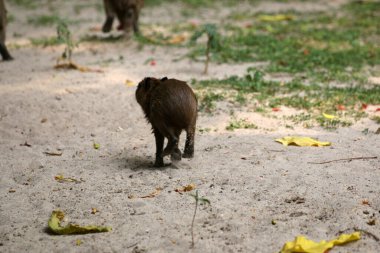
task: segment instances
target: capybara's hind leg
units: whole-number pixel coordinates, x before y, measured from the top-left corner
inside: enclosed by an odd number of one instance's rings
[[[171,155],[174,160],[181,160],[181,152],[178,148],[178,146],[180,131],[175,131],[171,128],[169,129],[168,130],[168,143],[163,152],[163,157],[167,155]]]
[[[189,127],[186,131],[187,134],[185,146],[183,157],[186,158],[192,158],[194,155],[194,145],[195,127],[195,123],[193,126]]]
[[[177,161],[181,160],[182,156],[182,154],[179,148],[177,146],[171,154],[171,159],[173,160],[177,160]]]
[[[154,133],[156,144],[156,155],[155,162],[154,166],[156,167],[160,167],[164,166],[163,157],[162,155],[164,142],[164,136],[157,130],[159,129],[154,129]]]

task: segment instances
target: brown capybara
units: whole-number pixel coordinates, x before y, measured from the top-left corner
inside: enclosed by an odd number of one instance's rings
[[[106,16],[106,20],[103,25],[102,32],[107,33],[111,31],[114,19],[116,17],[118,18],[119,22],[118,30],[123,30],[127,34],[129,33],[132,27],[136,34],[139,33],[139,28],[138,23],[139,15],[140,11],[144,4],[144,0],[104,0],[104,5]]]
[[[190,158],[194,156],[194,139],[197,115],[197,100],[193,91],[185,82],[179,80],[166,78],[159,79],[147,77],[139,83],[136,93],[136,99],[144,111],[146,119],[151,123],[156,142],[156,150],[155,167],[160,167],[164,166],[163,157],[170,154],[173,160],[180,160],[182,155],[178,147],[179,138],[183,129],[187,134],[183,157]],[[164,140],[165,136],[168,140],[167,145],[163,151]]]
[[[4,1],[2,0],[0,0],[0,53],[4,61],[7,60],[11,60],[13,59],[9,52],[8,51],[5,44],[6,34],[6,25],[7,19],[6,15],[7,11],[6,12]]]

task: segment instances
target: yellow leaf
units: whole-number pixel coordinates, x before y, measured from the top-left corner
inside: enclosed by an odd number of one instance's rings
[[[96,143],[93,144],[94,149],[99,149],[100,148],[100,144]]]
[[[180,193],[182,192],[186,192],[194,190],[196,187],[196,185],[192,183],[191,184],[184,186],[180,188],[175,189],[176,192]]]
[[[173,35],[167,42],[170,44],[178,44],[184,42],[186,40],[186,36],[183,34],[179,34],[177,35]]]
[[[151,198],[155,197],[161,192],[162,188],[158,188],[160,187],[156,188],[156,190],[148,195],[140,197],[143,198]]]
[[[135,83],[132,81],[127,79],[125,82],[125,84],[128,88],[129,87],[135,86]]]
[[[79,246],[82,244],[82,241],[79,239],[76,240],[76,245]]]
[[[295,16],[291,15],[287,15],[279,14],[277,15],[261,15],[257,18],[261,21],[272,22],[288,20],[294,20],[295,18]]]
[[[96,208],[92,208],[91,211],[92,214],[96,214],[98,211]]]
[[[302,253],[323,253],[337,245],[341,245],[349,242],[359,240],[360,238],[360,232],[356,232],[351,234],[342,234],[337,238],[330,241],[326,241],[322,240],[322,241],[318,243],[308,239],[302,236],[297,236],[294,241],[286,243],[283,247],[280,253],[291,253],[295,252]]]
[[[58,175],[57,175],[54,177],[56,181],[61,182],[59,183],[68,182],[74,182],[79,183],[80,181],[76,179],[72,178],[67,178],[62,175],[64,174],[60,174]]]
[[[62,235],[73,234],[84,234],[91,233],[108,232],[112,230],[112,228],[110,227],[92,226],[94,225],[86,226],[80,226],[76,224],[71,223],[65,226],[61,226],[61,223],[64,218],[65,214],[61,211],[57,210],[52,212],[51,216],[48,222],[48,226],[51,231],[56,234]]]
[[[324,113],[323,112],[323,116],[328,119],[332,119],[336,118],[336,116]]]
[[[81,66],[73,62],[68,62],[64,63],[58,64],[53,67],[56,69],[68,69],[79,70],[81,72],[93,72],[102,73],[105,71],[98,69],[93,69],[83,66]]]
[[[285,146],[292,145],[304,147],[305,146],[315,146],[319,147],[324,146],[330,146],[331,144],[331,142],[321,142],[316,140],[309,137],[291,136],[288,136],[274,140],[281,143]]]

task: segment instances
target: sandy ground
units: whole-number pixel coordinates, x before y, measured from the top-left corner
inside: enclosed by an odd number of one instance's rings
[[[153,168],[154,138],[134,97],[135,88],[124,85],[126,79],[137,82],[146,76],[166,76],[186,80],[214,77],[220,78],[233,74],[242,75],[249,65],[211,65],[209,77],[201,76],[203,64],[188,61],[172,62],[185,53],[186,49],[145,46],[141,51],[135,42],[101,43],[82,43],[74,53],[74,60],[81,64],[102,69],[105,73],[83,73],[76,71],[57,71],[52,68],[63,47],[38,48],[27,44],[28,38],[55,34],[55,28],[36,28],[27,24],[26,17],[35,13],[48,13],[48,8],[26,10],[10,5],[9,10],[16,19],[9,26],[9,43],[24,45],[18,48],[10,47],[15,60],[8,63],[0,62],[0,252],[274,252],[278,252],[284,243],[301,234],[315,240],[331,239],[342,233],[362,229],[380,238],[380,159],[344,161],[321,164],[310,164],[334,159],[367,156],[378,156],[380,152],[380,135],[374,134],[378,126],[372,121],[365,118],[348,128],[330,132],[319,128],[307,129],[297,127],[293,130],[286,128],[280,120],[265,118],[259,114],[240,111],[235,112],[256,123],[261,128],[254,130],[238,130],[231,132],[224,130],[230,118],[229,113],[221,112],[213,116],[200,113],[198,128],[210,128],[218,130],[197,134],[194,159],[160,169]],[[46,232],[47,220],[54,209],[63,209],[69,221],[84,224],[110,225],[114,230],[108,233],[66,236],[54,236]],[[174,189],[194,183],[202,196],[206,196],[211,202],[211,206],[200,206],[195,221],[195,248],[190,251],[190,228],[195,200],[187,194],[178,194]],[[279,137],[296,134],[314,137],[334,143],[331,147],[317,148],[285,147],[273,140]],[[379,252],[380,242],[365,232],[361,240],[335,249],[330,252]],[[101,24],[104,15],[93,8],[85,8],[80,15],[89,17],[74,29],[76,34],[88,32],[90,28]],[[145,9],[142,22],[154,22],[156,14],[169,12],[165,8]],[[77,183],[70,182],[60,183],[53,178],[59,174],[78,179]],[[140,198],[153,192],[157,187],[163,190],[153,198]],[[70,14],[70,3],[75,1],[69,1],[59,11]],[[154,58],[158,64],[154,66],[144,64],[147,58]],[[49,156],[44,152],[61,152],[62,156]],[[100,149],[94,149],[93,143],[100,143]],[[275,8],[290,8],[282,3]],[[83,242],[80,246],[75,245],[78,238]],[[366,135],[361,132],[367,128],[370,132]],[[100,211],[92,215],[91,208]],[[366,224],[375,219],[375,225]]]

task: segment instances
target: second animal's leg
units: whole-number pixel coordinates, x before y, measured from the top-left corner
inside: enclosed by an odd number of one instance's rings
[[[115,14],[112,6],[111,5],[111,1],[107,0],[104,0],[104,6],[106,14],[106,20],[103,25],[102,30],[105,33],[107,33],[111,31],[113,23],[115,16]]]
[[[8,51],[5,45],[5,43],[4,45],[1,41],[0,44],[0,53],[4,61],[8,61],[13,59],[9,52]]]
[[[134,10],[134,14],[133,29],[135,34],[139,34],[139,23],[138,25],[139,14],[137,9]]]
[[[195,123],[193,126],[189,127],[186,131],[187,134],[185,146],[183,157],[186,158],[192,158],[194,155],[194,145],[195,127]]]
[[[164,142],[164,136],[157,130],[159,129],[154,129],[154,133],[156,144],[156,155],[155,162],[154,166],[156,167],[160,167],[164,166],[163,157],[162,155]]]

